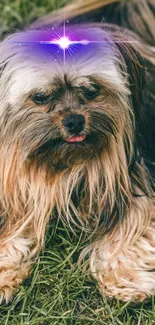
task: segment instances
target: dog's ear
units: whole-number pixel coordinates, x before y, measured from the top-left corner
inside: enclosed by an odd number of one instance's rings
[[[137,108],[138,110],[138,117],[141,112],[140,113],[139,109],[143,100],[144,93],[146,82],[146,69],[145,60],[140,53],[138,49],[138,45],[136,49],[136,44],[138,44],[138,41],[136,39],[132,39],[132,37],[117,30],[117,31],[112,33],[112,35],[115,45],[118,50],[118,54],[120,58],[121,71],[122,69],[126,74],[127,72],[129,86],[131,93],[131,98],[135,113],[137,116]]]
[[[131,96],[130,95],[134,115],[135,119],[135,151],[138,150],[138,153],[148,161],[155,161],[155,143],[153,139],[155,138],[155,110],[154,87],[152,87],[155,81],[154,72],[155,74],[155,65],[145,57],[142,55],[148,51],[147,46],[143,41],[140,45],[140,39],[132,38],[136,34],[131,34],[126,31],[122,33],[118,31],[112,33],[116,48],[118,49],[118,54],[120,57],[120,65],[122,64],[121,69],[124,69],[127,74],[128,80]]]

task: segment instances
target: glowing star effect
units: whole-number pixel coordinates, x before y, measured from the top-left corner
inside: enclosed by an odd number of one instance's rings
[[[64,27],[56,29],[52,26],[51,31],[40,31],[36,30],[26,33],[23,40],[23,34],[18,34],[16,39],[13,41],[7,41],[10,42],[17,43],[22,49],[22,44],[37,44],[36,50],[41,53],[46,51],[54,53],[54,61],[58,60],[63,56],[64,65],[66,62],[66,56],[67,58],[71,55],[78,53],[79,55],[79,50],[82,51],[81,54],[83,53],[83,46],[87,49],[87,45],[93,45],[100,43],[105,43],[113,42],[113,40],[101,39],[97,33],[97,35],[90,32],[90,30],[84,29],[80,30],[80,29],[77,30],[69,26],[66,27],[65,23],[70,21],[64,21]],[[59,48],[51,48],[51,45],[55,45]],[[127,43],[132,43],[135,41],[127,41]],[[40,45],[46,45],[41,49]],[[80,47],[77,45],[82,45]],[[88,51],[90,48],[88,46]],[[56,53],[56,58],[55,56]]]
[[[68,37],[64,36],[65,37],[62,37],[54,42],[56,43],[54,44],[58,44],[62,49],[66,49],[70,46],[71,42]]]
[[[41,43],[57,44],[55,45],[57,45],[64,50],[68,49],[71,45],[78,44],[87,45],[91,42],[87,40],[74,41],[69,39],[67,36],[63,36],[63,37],[58,38],[60,39],[52,40],[47,42],[46,40],[46,42],[42,41]]]

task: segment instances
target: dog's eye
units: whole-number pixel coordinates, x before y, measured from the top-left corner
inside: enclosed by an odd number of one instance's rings
[[[100,90],[99,86],[97,86],[95,85],[92,89],[84,88],[84,96],[89,100],[95,99],[99,94]]]
[[[35,102],[37,104],[47,104],[50,100],[51,98],[52,97],[43,93],[37,93],[33,95],[32,98],[33,102]]]

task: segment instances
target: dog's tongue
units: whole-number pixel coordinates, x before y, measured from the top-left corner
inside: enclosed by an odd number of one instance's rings
[[[65,140],[65,141],[70,142],[82,142],[86,137],[86,135],[76,135],[78,136],[69,137],[66,139]]]

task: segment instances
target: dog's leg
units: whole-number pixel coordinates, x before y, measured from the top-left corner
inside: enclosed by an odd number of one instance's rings
[[[137,199],[138,204],[134,206],[134,207],[120,228],[120,230],[115,230],[110,234],[105,236],[104,239],[97,242],[92,245],[90,257],[90,270],[92,274],[98,281],[100,292],[110,298],[117,298],[126,301],[131,301],[138,302],[142,301],[155,293],[155,220],[151,214],[155,217],[154,208],[150,203],[145,199]]]
[[[51,188],[49,184],[45,184],[44,180],[46,177],[45,173],[35,170],[29,171],[27,178],[26,168],[21,169],[15,164],[15,154],[12,149],[12,161],[11,160],[11,155],[7,155],[10,159],[11,163],[4,159],[3,164],[1,159],[0,190],[1,198],[0,206],[1,210],[0,221],[0,304],[4,298],[8,303],[12,298],[13,294],[26,277],[30,274],[33,261],[39,255],[40,251],[44,245],[46,227],[50,218],[53,207],[53,196],[55,192],[51,192]],[[18,167],[20,171],[19,179],[17,173]],[[11,168],[15,165],[15,169]]]
[[[12,298],[13,294],[26,277],[30,274],[32,261],[32,244],[31,239],[22,237],[17,237],[10,239],[6,240],[5,238],[5,243],[1,243],[0,248],[0,304],[4,300],[8,303]]]

